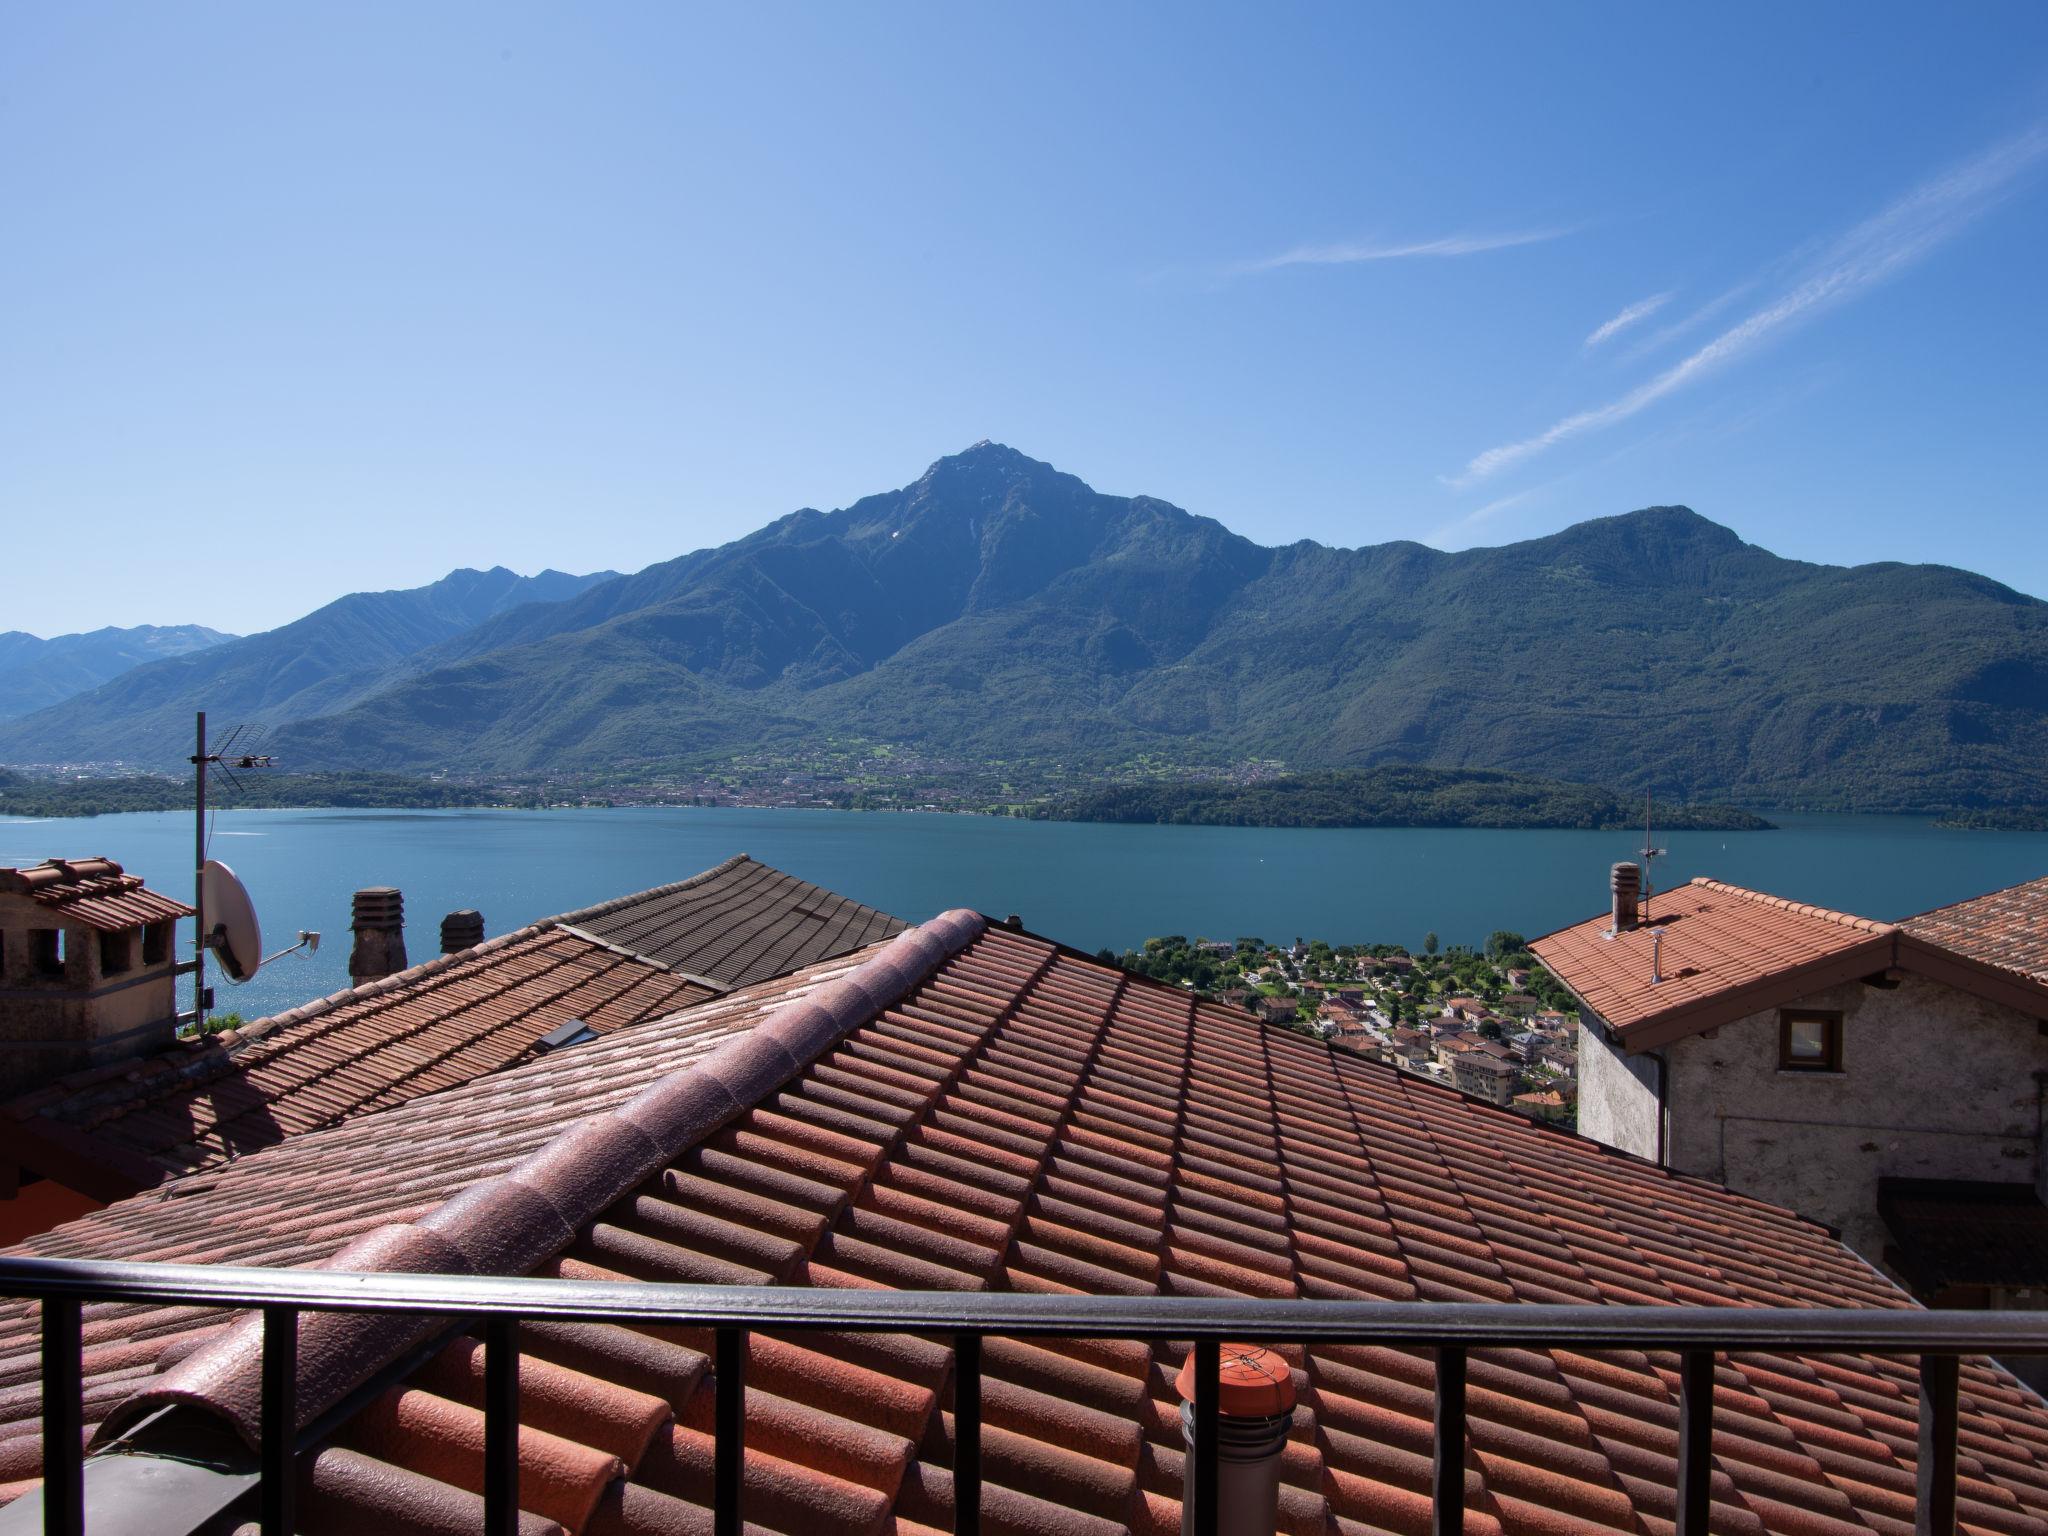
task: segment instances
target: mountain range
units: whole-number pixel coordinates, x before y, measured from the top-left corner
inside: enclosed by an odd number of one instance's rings
[[[1647,508],[1509,546],[1444,553],[1407,541],[1346,550],[1304,541],[1271,549],[1155,498],[1110,496],[1009,448],[987,442],[935,463],[917,482],[828,513],[804,508],[734,542],[617,577],[559,577],[434,623],[386,621],[382,612],[458,581],[519,583],[509,572],[463,573],[418,592],[348,597],[293,626],[136,671],[0,730],[0,761],[170,758],[196,706],[276,724],[275,750],[303,767],[515,773],[634,770],[853,740],[981,761],[1105,768],[1141,756],[1190,765],[1273,757],[1301,770],[1405,763],[1502,770],[1759,805],[1916,809],[2035,803],[2048,754],[2048,604],[1956,568],[1885,563],[1845,567],[1784,560],[1681,506]]]
[[[19,762],[127,762],[150,767],[184,761],[196,710],[204,709],[221,722],[271,724],[324,715],[389,686],[419,652],[522,604],[558,602],[617,576],[609,571],[580,576],[549,570],[528,578],[499,567],[484,571],[461,569],[423,588],[347,595],[286,626],[246,638],[217,637],[220,643],[124,670],[104,683],[0,729],[0,760]]]
[[[201,651],[237,638],[200,625],[144,626],[124,628],[109,627],[45,639],[20,631],[0,632],[0,721],[26,714],[79,694],[149,661]]]

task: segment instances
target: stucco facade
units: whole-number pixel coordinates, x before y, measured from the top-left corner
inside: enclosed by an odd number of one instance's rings
[[[2048,1071],[2048,1041],[2035,1017],[1910,973],[1889,987],[1856,982],[1833,986],[1785,1006],[1841,1013],[1841,1071],[1821,1072],[1782,1069],[1778,1007],[1631,1057],[1591,1018],[1581,1028],[1581,1130],[1601,1141],[1648,1157],[1659,1157],[1659,1071],[1664,1071],[1662,1160],[1675,1169],[1704,1176],[1828,1223],[1862,1255],[1881,1265],[1888,1234],[1878,1211],[1878,1179],[1908,1177],[2033,1183],[2048,1197],[2041,1158],[2043,1073]]]

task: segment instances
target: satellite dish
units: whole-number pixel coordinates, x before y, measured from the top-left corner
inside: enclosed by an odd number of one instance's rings
[[[208,922],[212,925],[211,948],[231,981],[246,982],[262,965],[260,925],[251,899],[243,883],[226,864],[209,859],[201,869],[200,888]]]

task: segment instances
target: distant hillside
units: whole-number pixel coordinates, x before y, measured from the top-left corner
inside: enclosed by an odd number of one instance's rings
[[[236,637],[198,625],[111,627],[43,639],[20,631],[0,632],[0,720],[20,716],[70,698],[146,662],[189,654],[231,641]]]
[[[1202,781],[1117,787],[1058,801],[1038,813],[1041,819],[1130,823],[1277,827],[1442,827],[1607,829],[1641,828],[1642,801],[1583,785],[1495,772],[1396,767],[1357,771],[1329,771],[1283,776],[1248,784]],[[1752,813],[1728,807],[1660,804],[1655,811],[1659,830],[1771,830],[1773,824]]]
[[[797,511],[742,539],[595,585],[562,601],[489,615],[385,657],[366,646],[357,666],[301,691],[259,690],[223,718],[263,714],[296,765],[412,772],[444,766],[485,773],[612,772],[862,740],[943,758],[1084,770],[1145,756],[1186,766],[1276,758],[1298,771],[1408,764],[1516,772],[1699,801],[1931,810],[2034,803],[2048,765],[2048,605],[1958,569],[1888,564],[1843,568],[1784,560],[1682,507],[1649,508],[1503,548],[1444,553],[1415,544],[1262,547],[1162,501],[1110,496],[998,444],[939,460],[915,483],[832,512]],[[0,761],[47,760],[54,742],[137,742],[129,702],[104,690],[0,730]]]
[[[609,571],[579,577],[551,570],[526,578],[500,567],[485,571],[462,569],[424,588],[349,595],[276,630],[226,642],[203,651],[139,666],[61,704],[0,726],[0,762],[128,761],[151,767],[179,761],[187,754],[194,710],[205,708],[221,723],[274,722],[324,714],[389,685],[418,652],[522,604],[559,602],[615,575]]]
[[[363,773],[243,774],[237,787],[223,798],[236,809],[332,807],[361,808],[455,808],[504,804],[508,797],[503,791],[395,775]],[[0,817],[84,817],[140,811],[191,810],[195,788],[190,776],[141,775],[111,778],[32,777],[0,768]],[[538,796],[524,796],[530,804]]]

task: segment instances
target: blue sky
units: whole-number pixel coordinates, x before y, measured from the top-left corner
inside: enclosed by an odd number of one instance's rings
[[[1821,561],[1945,560],[2048,596],[2043,484],[2048,435],[2048,6],[1669,6],[767,7],[471,4],[17,6],[0,18],[0,503],[9,534],[1,629],[191,621],[259,630],[349,590],[419,584],[459,564],[628,569],[915,478],[932,458],[992,436],[1116,492],[1160,495],[1263,541],[1501,543],[1647,504],[1682,502],[1783,554]]]

